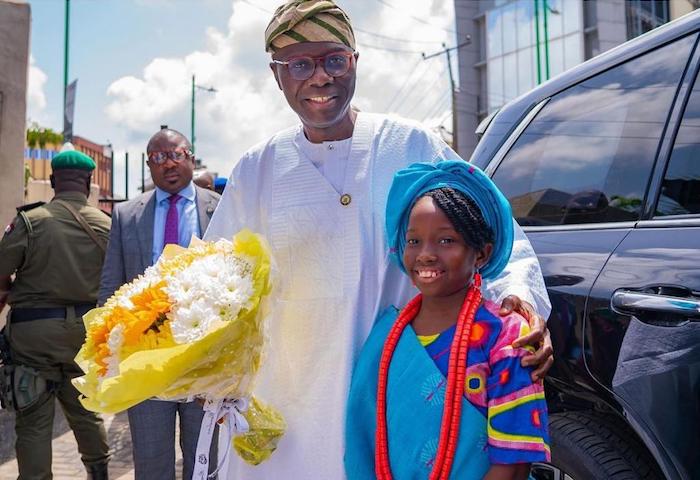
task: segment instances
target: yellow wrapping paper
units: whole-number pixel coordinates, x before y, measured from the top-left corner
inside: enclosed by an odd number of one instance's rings
[[[72,381],[82,395],[81,401],[88,410],[105,413],[117,413],[150,398],[174,400],[195,396],[211,399],[251,397],[254,380],[262,360],[264,333],[265,300],[271,289],[269,251],[261,237],[244,229],[233,238],[233,254],[246,260],[252,267],[252,294],[248,303],[233,319],[216,321],[203,337],[189,343],[177,344],[165,333],[161,333],[158,342],[143,340],[138,345],[122,346],[116,374],[106,375],[104,367],[97,359],[101,347],[94,339],[99,331],[103,332],[114,303],[92,310],[85,315],[86,341],[76,357],[76,361],[86,374]],[[255,464],[269,457],[285,429],[284,421],[279,413],[251,398],[250,407],[244,414],[252,429],[233,445],[245,460]],[[213,251],[212,245],[197,240],[187,249],[172,245],[167,246],[157,266],[162,273],[161,278],[167,283],[169,274],[183,270],[195,259]],[[158,331],[169,332],[166,320]]]

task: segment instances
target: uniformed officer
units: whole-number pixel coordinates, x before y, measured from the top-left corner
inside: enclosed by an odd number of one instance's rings
[[[95,163],[89,156],[71,149],[56,155],[51,163],[53,173],[50,178],[55,195],[51,202],[17,209],[19,214],[6,229],[0,244],[0,309],[7,302],[11,308],[5,333],[9,342],[13,365],[22,366],[20,383],[26,386],[16,412],[16,452],[20,480],[38,480],[51,479],[51,446],[55,399],[59,401],[77,440],[79,452],[88,472],[88,479],[107,479],[108,447],[102,419],[82,406],[70,379],[83,374],[74,359],[85,338],[82,316],[96,304],[101,273],[111,221],[107,215],[86,203]]]

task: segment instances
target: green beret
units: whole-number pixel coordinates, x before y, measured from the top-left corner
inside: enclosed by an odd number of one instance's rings
[[[51,164],[52,170],[71,169],[75,169],[91,171],[95,169],[96,165],[93,159],[87,155],[79,151],[73,150],[65,151],[58,154],[52,159]]]

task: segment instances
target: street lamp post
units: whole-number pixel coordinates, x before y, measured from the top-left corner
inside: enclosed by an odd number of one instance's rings
[[[451,57],[451,52],[471,44],[471,36],[467,34],[465,41],[453,47],[448,48],[444,42],[442,45],[444,50],[428,55],[422,53],[423,60],[427,60],[434,57],[444,54],[446,55],[447,66],[449,75],[451,93],[452,127],[452,147],[456,152],[458,149],[458,125],[457,104],[456,99],[457,91],[452,70]]]
[[[63,111],[65,112],[67,96],[66,91],[67,91],[68,79],[69,51],[69,32],[70,10],[70,0],[65,0],[65,8],[64,31],[64,64],[63,99]]]
[[[195,153],[195,144],[196,140],[195,133],[195,94],[197,89],[213,93],[217,92],[216,88],[211,87],[207,87],[196,85],[195,80],[195,75],[192,75],[191,90],[191,138],[192,150],[193,156]]]
[[[560,14],[559,10],[549,5],[548,0],[534,0],[534,13],[536,44],[535,42],[537,69],[537,85],[550,78],[549,40],[548,39],[548,17],[549,13],[556,15]],[[543,37],[541,40],[540,25],[540,14],[542,17]],[[540,47],[541,43],[544,49],[544,59],[541,58]],[[540,1],[542,3],[541,14],[539,5]],[[544,76],[542,70],[542,63],[544,63]]]

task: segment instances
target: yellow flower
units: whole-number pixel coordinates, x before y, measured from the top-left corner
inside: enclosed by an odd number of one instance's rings
[[[171,308],[171,304],[164,290],[165,281],[161,281],[148,287],[130,298],[134,309],[128,309],[121,306],[116,306],[106,315],[101,323],[88,330],[88,341],[94,349],[93,359],[99,367],[98,374],[103,377],[107,374],[107,358],[111,355],[125,352],[112,352],[108,345],[110,333],[118,325],[123,325],[123,350],[130,350],[139,346],[133,351],[146,349],[159,348],[159,345],[172,343],[172,334],[167,323],[167,315]]]

